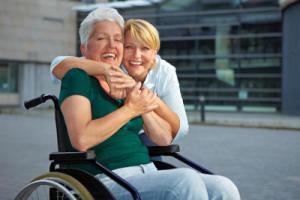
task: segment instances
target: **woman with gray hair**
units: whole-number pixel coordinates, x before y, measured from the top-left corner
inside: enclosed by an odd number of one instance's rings
[[[167,145],[171,143],[173,136],[171,123],[154,113],[159,108],[161,103],[157,96],[149,89],[141,87],[141,80],[137,79],[137,84],[130,77],[121,75],[115,76],[128,89],[110,87],[104,75],[91,76],[81,69],[73,68],[63,75],[59,100],[62,112],[64,116],[67,128],[66,136],[71,140],[67,145],[69,151],[85,151],[89,149],[95,150],[97,160],[133,185],[141,195],[142,199],[212,199],[219,197],[223,199],[239,199],[239,195],[237,190],[230,180],[224,177],[213,175],[207,178],[191,169],[184,168],[158,171],[150,160],[147,149],[137,136],[143,125],[150,138],[160,145]],[[111,73],[121,73],[118,69],[121,63],[123,55],[123,30],[122,19],[116,10],[108,8],[106,9],[98,9],[90,13],[81,25],[80,31],[82,42],[80,49],[85,58],[111,66]],[[128,199],[131,195],[117,184],[96,169],[88,167],[79,166],[80,169],[87,171],[103,182],[117,199]],[[144,43],[142,49],[151,54],[151,45]],[[129,48],[136,48],[140,43],[131,42]],[[134,60],[131,67],[138,65],[143,61]],[[125,36],[130,42],[130,35]],[[116,96],[121,97],[125,99],[116,98]],[[128,70],[129,74],[134,73]]]

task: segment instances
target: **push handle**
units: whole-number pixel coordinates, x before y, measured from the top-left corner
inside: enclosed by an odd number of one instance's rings
[[[53,102],[56,110],[59,110],[58,99],[57,100],[56,96],[47,94],[42,94],[42,95],[36,98],[24,102],[24,105],[26,109],[29,109],[43,103],[48,100],[51,99]]]
[[[32,99],[28,101],[25,101],[24,104],[25,108],[28,109],[29,109],[38,105],[45,102],[47,99],[44,98],[45,94],[42,94],[42,95],[36,98]]]

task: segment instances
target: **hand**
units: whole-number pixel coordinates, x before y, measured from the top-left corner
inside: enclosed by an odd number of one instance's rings
[[[133,88],[136,84],[135,80],[133,78],[126,74],[119,68],[114,67],[110,66],[111,67],[106,67],[105,72],[105,78],[110,88],[110,93],[109,91],[110,96],[116,99],[121,99],[126,97],[127,95],[127,90]]]
[[[115,99],[122,99],[126,98],[127,94],[127,90],[125,89],[118,89],[114,87],[110,87],[109,96],[110,96]]]
[[[151,111],[155,109],[159,106],[156,99],[157,99],[157,97],[155,93],[154,93],[150,90],[146,88],[141,88],[141,83],[139,82],[134,88],[129,91],[127,96],[126,98],[125,105],[129,107],[132,111],[138,115],[140,115]]]
[[[130,76],[126,74],[119,68],[111,68],[106,76],[106,78],[109,83],[109,84],[113,85],[114,88],[119,89],[125,89],[132,88],[136,85],[136,81]]]

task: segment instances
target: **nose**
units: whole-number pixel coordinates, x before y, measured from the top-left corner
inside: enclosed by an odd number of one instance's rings
[[[135,48],[134,53],[134,57],[137,58],[141,57],[141,50],[139,48]]]
[[[116,43],[114,39],[115,38],[110,38],[109,41],[109,47],[111,48],[115,48],[116,47]]]

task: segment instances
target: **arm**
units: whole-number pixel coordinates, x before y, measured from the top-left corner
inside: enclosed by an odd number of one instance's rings
[[[170,79],[167,79],[166,84],[167,85],[166,92],[161,98],[161,99],[170,110],[174,112],[178,116],[180,120],[179,123],[180,123],[178,131],[175,134],[174,141],[179,139],[186,135],[188,133],[189,127],[186,113],[183,101],[180,90],[178,79],[176,73],[176,71],[172,71],[171,73],[170,71]],[[162,115],[164,114],[163,112]],[[167,117],[169,116],[164,116]]]
[[[64,100],[61,106],[62,111],[66,124],[72,146],[76,149],[80,151],[85,151],[94,146],[104,141],[110,137],[115,133],[125,124],[134,117],[138,115],[138,113],[132,111],[128,106],[124,106],[113,112],[101,118],[92,120],[91,112],[91,106],[89,100],[85,97],[77,95],[74,95],[69,97]]]
[[[107,64],[102,62],[98,62],[91,60],[83,58],[68,56],[66,57],[57,57],[52,61],[51,66],[52,74],[57,78],[61,80],[68,71],[73,68],[79,68],[87,72],[87,74],[91,75],[92,76],[106,75],[108,72],[108,70],[111,66]],[[59,62],[54,62],[59,59],[63,59]]]
[[[51,69],[50,67],[51,74],[53,81],[56,78],[61,80],[70,69],[77,68],[84,70],[88,75],[93,76],[97,78],[105,76],[105,78],[108,83],[110,90],[110,94],[113,98],[118,99],[122,99],[126,97],[126,88],[132,88],[136,83],[131,77],[123,73],[119,67],[114,67],[107,64],[99,61],[95,61],[88,59],[69,56],[57,56],[51,63]]]
[[[143,113],[148,112],[156,108],[155,99],[147,94],[140,92],[140,83],[130,91],[124,105],[120,108],[103,117],[96,119],[92,119],[92,112],[90,102],[88,98],[89,91],[88,76],[83,73],[78,73],[78,71],[72,71],[72,75],[67,74],[63,82],[64,86],[62,90],[65,90],[62,96],[65,96],[61,105],[62,112],[65,120],[70,140],[74,148],[80,151],[84,151],[104,141],[114,134],[125,124],[131,119]],[[87,83],[83,86],[81,86],[83,82]]]
[[[162,146],[171,144],[173,138],[172,135],[171,130],[172,132],[171,127],[168,122],[158,115],[154,111],[142,114],[143,122],[144,120],[144,125],[143,127],[147,135],[150,139],[153,142],[158,145]],[[156,96],[152,91],[146,88],[143,88],[143,92],[147,93],[151,93]],[[157,105],[159,105],[158,102],[159,97],[155,97]]]
[[[142,115],[143,121],[144,121],[144,125],[143,127],[145,131],[145,132],[150,139],[151,141],[160,146],[163,146],[170,145],[173,139],[171,131],[171,127],[168,122],[167,122],[159,116],[154,112],[152,111],[153,112],[146,113]]]
[[[154,71],[153,75],[155,75],[155,81],[158,81],[155,85],[155,90],[160,98],[159,107],[155,111],[158,115],[164,119],[170,124],[172,128],[172,132],[174,140],[176,140],[182,137],[187,134],[189,128],[186,114],[180,90],[178,79],[176,73],[175,67],[163,60],[160,60],[159,65],[157,69],[159,71]]]
[[[154,112],[163,119],[170,125],[171,130],[172,138],[176,138],[175,137],[180,127],[180,120],[177,114],[170,109],[162,100],[158,98],[157,101],[159,106]]]

